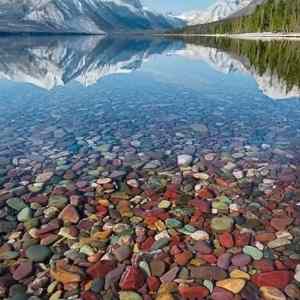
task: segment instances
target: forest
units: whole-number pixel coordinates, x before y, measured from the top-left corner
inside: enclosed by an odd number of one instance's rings
[[[216,48],[230,53],[235,57],[245,58],[248,63],[247,69],[254,69],[257,74],[262,75],[267,72],[277,75],[279,79],[285,82],[287,87],[287,92],[295,86],[300,88],[300,42],[294,42],[286,40],[275,41],[245,40],[211,37],[199,37],[193,36],[189,37],[185,36],[183,38],[186,43],[197,44],[203,46]]]
[[[251,15],[232,18],[221,21],[205,24],[186,27],[178,33],[193,34],[214,34],[237,33],[262,32],[280,32],[285,33],[300,32],[300,0],[268,0],[257,7],[255,11]]]

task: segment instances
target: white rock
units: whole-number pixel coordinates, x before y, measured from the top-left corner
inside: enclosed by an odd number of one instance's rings
[[[234,170],[233,172],[233,176],[237,179],[242,179],[244,176],[243,171],[239,170]]]
[[[296,268],[295,273],[294,279],[298,282],[300,282],[300,264],[298,264]]]
[[[157,241],[163,238],[170,238],[170,236],[166,230],[164,231],[163,231],[160,233],[156,235],[155,235],[154,239]]]
[[[194,158],[190,155],[184,154],[180,155],[178,155],[177,160],[178,167],[179,166],[188,166],[192,163],[193,159]]]
[[[200,230],[196,231],[190,235],[192,239],[199,241],[200,240],[209,240],[209,235],[208,233],[204,231],[203,231]]]

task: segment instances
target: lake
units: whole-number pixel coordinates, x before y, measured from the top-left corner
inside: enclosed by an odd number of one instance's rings
[[[213,300],[232,299],[238,293],[241,299],[253,300],[271,291],[263,287],[270,284],[292,299],[299,292],[300,242],[300,42],[283,40],[273,41],[250,41],[207,38],[173,38],[73,36],[65,37],[10,37],[0,39],[0,268],[0,296],[11,299],[49,299],[105,299],[195,299],[211,296]],[[165,298],[156,290],[172,282],[176,285],[164,292]],[[238,269],[244,274],[231,274]]]

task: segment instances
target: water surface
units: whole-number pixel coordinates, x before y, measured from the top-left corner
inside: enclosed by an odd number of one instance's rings
[[[261,241],[262,247],[273,249],[263,255],[270,258],[299,260],[299,226],[300,118],[299,44],[295,42],[268,42],[202,39],[175,40],[171,39],[78,37],[52,37],[24,38],[0,38],[0,204],[0,245],[3,252],[8,251],[3,245],[9,241],[16,254],[28,244],[37,242],[24,229],[44,228],[46,223],[57,222],[58,211],[46,212],[47,199],[54,195],[67,196],[78,211],[81,221],[75,224],[70,235],[53,230],[55,244],[47,245],[54,254],[51,269],[58,258],[68,258],[65,268],[69,270],[72,258],[65,253],[71,245],[115,224],[124,223],[125,229],[121,237],[127,236],[131,247],[135,242],[141,253],[149,251],[143,242],[146,237],[150,239],[164,229],[150,224],[149,217],[166,218],[157,204],[166,199],[177,203],[165,210],[168,218],[177,218],[184,224],[194,225],[194,230],[206,230],[213,237],[208,225],[214,216],[226,214],[235,220],[235,232],[251,230],[255,237],[260,232],[275,234],[278,228],[270,225],[271,220],[280,218],[292,220],[285,228],[292,235],[280,249]],[[121,243],[120,232],[116,230],[104,243],[90,242],[88,251],[75,264],[84,276],[87,263],[80,260]],[[213,211],[202,219],[191,201],[195,198],[211,201],[225,201],[227,208]],[[30,216],[24,221],[18,219],[16,211],[3,203],[12,196],[31,204]],[[59,287],[67,299],[84,291],[77,282],[72,289]],[[45,289],[38,290],[29,285],[28,293],[45,295]],[[136,227],[146,229],[145,237],[139,237]],[[108,287],[101,295],[115,294]],[[42,272],[41,267],[35,264],[36,272]],[[8,274],[10,269],[3,267],[3,274]],[[19,231],[20,235],[10,236],[13,231]],[[255,288],[250,294],[258,295]],[[36,278],[31,274],[30,283]],[[129,202],[135,196],[142,197]],[[184,244],[179,247],[191,249]],[[172,260],[165,259],[170,266]],[[174,237],[180,233],[170,233]]]

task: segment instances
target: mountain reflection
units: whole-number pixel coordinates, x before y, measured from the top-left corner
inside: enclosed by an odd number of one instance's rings
[[[168,39],[139,37],[133,38],[112,38],[92,36],[72,36],[70,37],[12,37],[4,37],[0,39],[0,79],[29,83],[48,90],[65,85],[71,81],[77,81],[86,86],[92,85],[105,76],[113,74],[129,73],[140,68],[145,60],[155,54],[171,54],[204,61],[216,70],[225,73],[240,72],[249,74],[255,79],[260,90],[269,97],[275,99],[285,99],[295,97],[300,97],[300,48],[298,42],[278,41],[265,42],[259,41],[249,41],[207,38]]]

